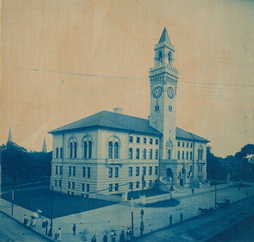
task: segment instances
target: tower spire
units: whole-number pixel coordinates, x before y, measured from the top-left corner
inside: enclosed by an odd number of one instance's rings
[[[12,135],[11,126],[9,129],[8,137],[7,144],[10,143],[14,142],[12,140]]]
[[[46,153],[47,152],[47,148],[45,136],[44,139],[42,148],[42,152]]]
[[[171,42],[167,31],[166,26],[163,31],[159,41],[158,44],[165,42],[169,43],[171,46]]]

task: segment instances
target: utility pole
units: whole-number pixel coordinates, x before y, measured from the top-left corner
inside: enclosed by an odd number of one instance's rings
[[[12,207],[11,208],[11,215],[13,215],[14,199],[14,189],[11,194]]]
[[[132,228],[131,235],[133,239],[134,237],[134,221],[133,206],[133,196],[131,199],[131,209],[132,207],[131,212],[131,224]]]
[[[51,233],[50,233],[52,237],[53,229],[53,185],[51,188],[51,223],[50,230],[51,228]]]

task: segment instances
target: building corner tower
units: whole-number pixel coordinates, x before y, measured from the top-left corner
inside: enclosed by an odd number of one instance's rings
[[[176,102],[178,75],[178,70],[174,66],[174,54],[175,50],[171,43],[166,27],[164,29],[157,45],[156,43],[154,50],[155,54],[154,59],[154,67],[149,69],[150,89],[150,115],[149,122],[151,126],[159,131],[163,134],[160,144],[160,165],[164,163],[166,167],[168,163],[172,164],[172,160],[176,160],[176,114]]]

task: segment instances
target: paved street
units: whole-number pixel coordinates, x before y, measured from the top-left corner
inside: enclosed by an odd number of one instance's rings
[[[103,233],[107,231],[109,232],[113,229],[116,231],[118,238],[122,229],[125,229],[131,225],[131,208],[130,203],[121,203],[80,213],[54,219],[53,224],[53,233],[57,232],[58,227],[61,227],[62,233],[63,241],[81,241],[81,238],[87,237],[88,242],[94,233],[99,241],[102,240]],[[140,214],[140,210],[143,208],[145,213],[144,216],[145,234],[165,227],[169,225],[169,215],[172,214],[173,218],[173,223],[178,223],[180,219],[180,214],[182,211],[184,219],[186,219],[197,215],[199,207],[205,208],[214,207],[215,203],[215,197],[214,188],[202,188],[194,190],[196,194],[192,195],[190,189],[176,193],[174,193],[174,197],[180,201],[180,204],[174,207],[140,207],[137,203],[133,208],[134,214],[135,237],[140,235],[139,227],[141,219]],[[218,186],[217,193],[217,201],[221,202],[225,199],[230,199],[230,202],[245,198],[248,190],[250,195],[254,195],[254,186],[253,184],[249,187],[243,187],[239,189],[235,187],[224,188],[228,185]],[[23,221],[24,213],[28,216],[32,215],[32,212],[20,207],[14,206],[14,215],[19,221]],[[10,215],[11,209],[10,203],[4,200],[1,200],[1,209]],[[35,228],[38,232],[45,233],[44,229],[41,226],[41,219],[39,219]],[[77,233],[74,237],[72,234],[72,227],[74,223],[77,225]]]

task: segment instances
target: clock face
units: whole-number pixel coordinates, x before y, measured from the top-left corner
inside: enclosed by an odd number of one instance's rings
[[[167,92],[168,97],[171,99],[173,99],[175,94],[174,89],[172,87],[168,87]]]
[[[161,96],[163,89],[162,91],[162,87],[158,86],[156,86],[153,90],[153,96],[154,98],[158,98]]]

